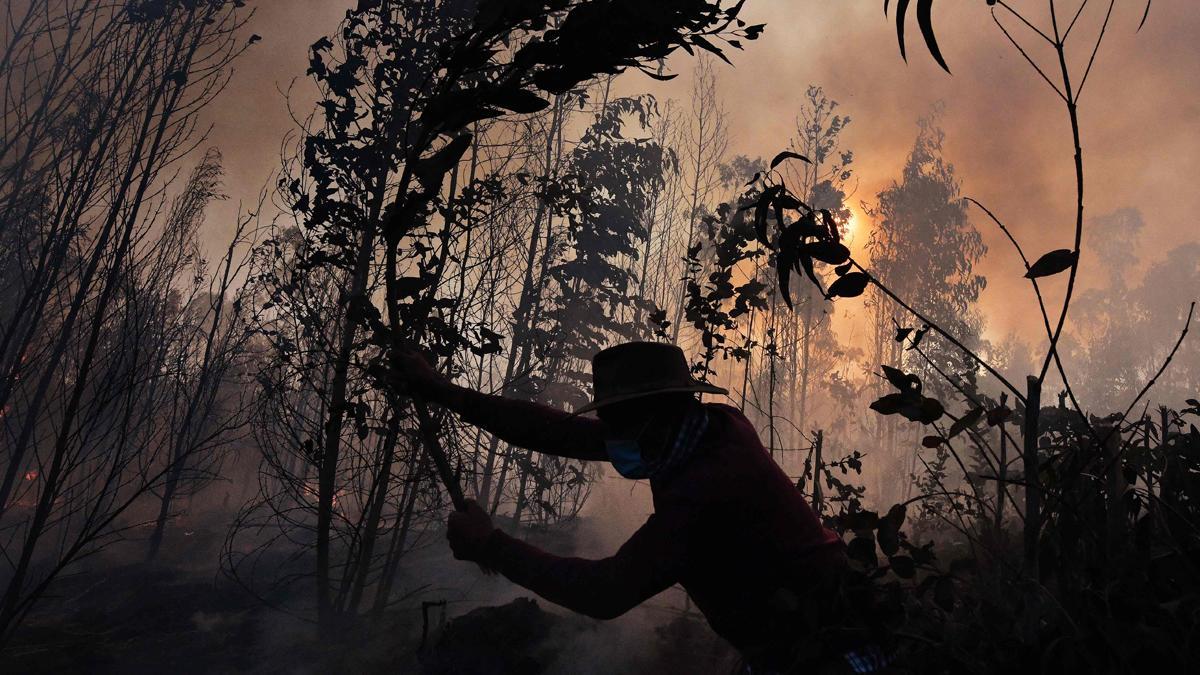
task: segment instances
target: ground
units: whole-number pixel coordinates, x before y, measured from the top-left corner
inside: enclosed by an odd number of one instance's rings
[[[172,528],[160,560],[150,565],[136,559],[117,563],[118,550],[85,562],[77,573],[63,579],[15,638],[4,658],[4,673],[319,673],[326,672],[463,674],[569,674],[640,672],[728,673],[736,660],[730,648],[712,633],[700,615],[686,607],[677,588],[614,621],[601,622],[578,616],[533,597],[505,580],[468,573],[448,557],[437,538],[413,555],[412,564],[434,582],[426,592],[412,596],[380,615],[363,618],[338,628],[336,636],[318,639],[314,624],[269,607],[220,574],[215,563],[224,532],[218,527]],[[444,580],[424,572],[437,567],[446,571]],[[467,587],[449,587],[451,579],[468,579]]]

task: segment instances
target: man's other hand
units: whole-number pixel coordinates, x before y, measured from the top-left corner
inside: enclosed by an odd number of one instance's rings
[[[455,558],[462,560],[477,561],[482,557],[485,545],[494,528],[490,516],[475,500],[467,500],[465,510],[452,512],[448,517],[447,530],[447,538]]]

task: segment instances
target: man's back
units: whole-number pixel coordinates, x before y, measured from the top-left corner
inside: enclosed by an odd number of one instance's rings
[[[763,447],[751,423],[736,409],[722,404],[706,404],[710,425],[691,459],[677,474],[652,482],[656,515],[662,522],[662,530],[683,540],[670,549],[682,557],[678,578],[713,628],[747,656],[775,648],[780,631],[797,630],[798,612],[824,604],[811,602],[813,592],[824,592],[845,559],[842,539],[823,526],[799,491]]]

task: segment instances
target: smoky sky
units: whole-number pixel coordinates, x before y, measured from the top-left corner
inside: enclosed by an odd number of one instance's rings
[[[984,0],[935,3],[934,24],[953,75],[941,71],[925,50],[915,23],[909,26],[907,63],[899,56],[893,19],[883,15],[879,0],[748,0],[742,16],[768,26],[760,39],[728,54],[734,65],[717,64],[718,88],[729,116],[730,154],[772,157],[794,134],[796,115],[808,84],[819,84],[853,120],[843,135],[843,146],[855,152],[857,190],[853,196],[855,249],[866,243],[868,223],[860,206],[898,177],[916,134],[916,120],[944,102],[945,157],[955,166],[964,193],[981,201],[1006,222],[1032,259],[1048,250],[1072,247],[1075,190],[1070,129],[1065,107],[994,25]],[[1153,262],[1181,243],[1200,241],[1200,191],[1194,187],[1200,167],[1200,9],[1187,0],[1158,0],[1141,32],[1136,31],[1145,2],[1117,0],[1103,44],[1081,94],[1080,111],[1085,168],[1087,218],[1130,207],[1140,210],[1146,226],[1127,243],[1140,261],[1134,275],[1153,274]],[[248,29],[264,37],[239,63],[230,86],[205,114],[214,128],[209,141],[225,153],[227,201],[211,211],[209,233],[217,241],[227,233],[239,199],[249,204],[279,166],[282,137],[295,129],[283,91],[295,80],[289,105],[301,118],[312,108],[313,92],[304,76],[308,45],[334,29],[350,3],[321,0],[262,0]],[[989,281],[980,303],[987,318],[986,337],[998,338],[1012,331],[1038,336],[1040,320],[1016,253],[981,212],[970,213],[990,249],[978,269]],[[636,73],[621,76],[614,87],[621,94],[648,92],[687,105],[693,59],[680,51],[666,63],[680,77],[663,84]],[[1069,62],[1078,82],[1108,4],[1092,0],[1071,35]],[[1058,67],[1051,47],[1010,17],[999,16],[1011,32],[1048,71]],[[1040,26],[1050,27],[1043,0],[1010,2]],[[1084,248],[1081,274],[1084,287],[1107,277]],[[1182,304],[1200,295],[1200,289],[1173,289]],[[1060,278],[1047,284],[1052,307],[1064,284]],[[854,315],[861,305],[846,301],[837,308],[841,316]],[[1060,17],[1074,14],[1077,2],[1060,2]]]

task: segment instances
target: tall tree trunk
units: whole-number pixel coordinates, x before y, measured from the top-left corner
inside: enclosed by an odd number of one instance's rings
[[[360,545],[360,553],[358,557],[358,567],[347,608],[350,614],[356,613],[365,587],[377,537],[384,504],[386,503],[399,428],[399,416],[393,415],[389,421],[387,432],[380,451],[380,468],[374,483],[374,490]]]
[[[537,266],[540,240],[543,224],[547,229],[546,243],[542,250],[543,274],[548,260],[549,247],[551,242],[548,206],[542,202],[535,212],[534,223],[524,261],[523,281],[513,320],[512,346],[503,381],[506,388],[510,386],[518,363],[528,364],[531,357],[531,348],[529,336],[540,300],[540,286],[534,278],[534,273]],[[485,506],[491,498],[493,502],[490,512],[494,515],[498,506],[511,459],[512,449],[506,454],[501,467],[499,481],[494,485],[492,480],[500,439],[494,435],[489,443],[484,465],[482,484],[479,493],[479,501]],[[561,153],[556,151],[556,140],[560,137],[565,116],[565,97],[560,95],[555,98],[550,126],[547,132],[543,156],[545,179],[555,174],[561,162]],[[497,493],[493,499],[491,492],[494,488]]]
[[[339,305],[344,308],[342,330],[333,365],[333,375],[330,387],[328,417],[324,425],[323,451],[318,473],[318,497],[316,543],[316,563],[318,614],[318,622],[323,635],[334,628],[334,609],[332,601],[330,572],[333,501],[340,450],[343,421],[348,408],[347,391],[351,357],[357,333],[357,324],[350,315],[349,308],[366,297],[370,264],[373,256],[375,228],[363,228],[363,236],[358,251],[355,270],[350,290],[339,300]]]
[[[389,600],[394,579],[410,531],[420,484],[428,468],[428,458],[422,454],[421,458],[416,464],[406,483],[405,488],[400,500],[399,525],[394,530],[372,610],[373,615],[381,615]]]
[[[1038,558],[1038,546],[1041,522],[1041,493],[1039,473],[1040,469],[1038,449],[1041,383],[1036,376],[1027,376],[1026,408],[1023,429],[1023,461],[1026,502],[1024,532],[1024,569],[1026,576],[1034,580],[1039,579]]]
[[[999,458],[997,470],[996,499],[996,509],[994,525],[998,533],[1002,529],[1005,500],[1005,492],[1007,488],[1007,466],[1008,462],[1007,451],[1007,435],[1003,418],[998,424],[999,436]],[[1001,408],[1005,407],[1008,399],[1008,392],[1001,392],[1000,399]]]

